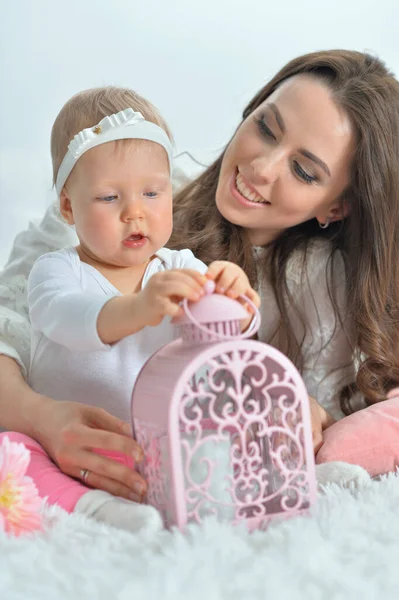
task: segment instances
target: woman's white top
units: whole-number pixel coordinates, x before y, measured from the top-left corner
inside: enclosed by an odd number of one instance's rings
[[[288,285],[291,293],[303,311],[308,330],[303,344],[304,368],[302,375],[309,394],[314,397],[336,418],[342,418],[337,395],[344,384],[354,381],[356,370],[348,332],[352,328],[345,315],[345,275],[342,257],[336,257],[335,279],[333,283],[344,327],[335,317],[328,290],[326,271],[330,250],[329,242],[318,241],[313,244],[309,253],[305,279],[300,277],[302,257],[294,253],[288,267]],[[26,378],[30,363],[31,330],[27,300],[27,279],[34,263],[41,255],[79,244],[74,228],[66,224],[60,214],[57,202],[51,205],[39,223],[31,223],[26,231],[21,232],[15,239],[7,265],[0,275],[0,353],[15,358]],[[266,342],[274,332],[279,316],[273,293],[268,285],[260,281],[262,324],[259,338]],[[293,312],[291,319],[293,330],[298,340],[302,340],[303,330],[301,319]],[[188,181],[187,175],[177,166],[174,170],[174,189],[178,188]]]

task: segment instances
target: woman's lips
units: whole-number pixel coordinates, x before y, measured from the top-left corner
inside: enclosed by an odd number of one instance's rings
[[[263,208],[270,205],[270,202],[266,201],[267,200],[262,201],[254,199],[252,200],[249,199],[240,192],[237,186],[237,179],[240,178],[240,182],[241,186],[246,188],[254,198],[261,198],[261,196],[255,192],[253,192],[249,189],[238,170],[237,168],[232,175],[230,181],[230,190],[234,198],[242,205],[248,208]]]

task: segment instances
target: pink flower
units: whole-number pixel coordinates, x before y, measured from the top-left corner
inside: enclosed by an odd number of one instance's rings
[[[40,512],[42,500],[32,479],[25,475],[30,459],[30,453],[23,444],[12,442],[5,436],[0,446],[0,529],[17,536],[21,534],[37,530],[42,528],[42,517]]]

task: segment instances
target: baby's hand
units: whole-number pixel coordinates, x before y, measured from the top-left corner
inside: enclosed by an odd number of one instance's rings
[[[204,294],[204,285],[206,281],[206,277],[194,270],[188,269],[176,269],[153,274],[145,288],[139,293],[140,301],[140,309],[143,315],[143,319],[146,325],[155,326],[159,324],[165,316],[175,317],[182,313],[182,309],[179,304],[184,299],[195,301],[199,300]]]
[[[238,297],[245,294],[259,309],[261,303],[259,295],[251,286],[247,276],[243,270],[237,264],[226,261],[216,261],[211,263],[205,277],[214,281],[216,285],[216,291],[217,293],[226,295],[231,298],[239,300],[250,314],[253,315],[253,309],[243,300]],[[243,325],[243,331],[247,328],[253,317],[250,317]]]

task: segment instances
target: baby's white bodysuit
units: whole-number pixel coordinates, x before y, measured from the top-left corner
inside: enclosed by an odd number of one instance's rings
[[[97,319],[102,308],[111,298],[122,295],[96,268],[81,261],[75,248],[68,248],[39,257],[32,270],[28,282],[28,300],[32,329],[31,360],[28,380],[32,388],[39,393],[57,400],[78,401],[101,408],[127,422],[131,422],[130,403],[133,386],[141,368],[153,353],[177,337],[177,332],[167,317],[158,327],[147,327],[111,346],[103,343],[97,333]],[[174,251],[162,247],[148,266],[143,277],[142,288],[146,285],[151,276],[157,272],[178,268],[189,268],[205,273],[208,268],[195,257],[190,250]]]

